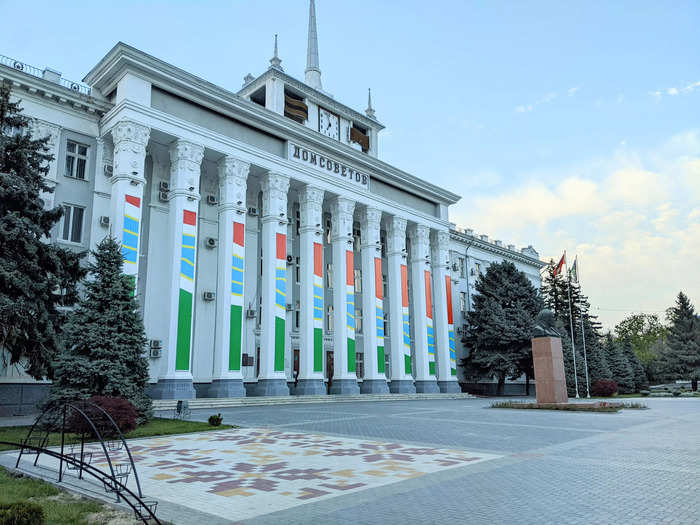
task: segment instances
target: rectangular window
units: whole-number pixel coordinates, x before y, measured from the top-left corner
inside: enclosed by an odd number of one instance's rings
[[[334,316],[333,307],[334,306],[330,305],[327,308],[327,329],[329,332],[334,330]]]
[[[466,293],[461,291],[459,296],[460,302],[460,311],[465,312],[467,311],[467,304]]]
[[[84,214],[84,209],[85,208],[71,205],[63,205],[64,212],[61,236],[62,240],[75,243],[81,243],[82,239],[82,235]]]
[[[462,278],[466,277],[465,272],[465,259],[463,258],[459,258],[458,261],[459,276]]]
[[[481,267],[480,263],[476,262],[474,264],[475,275],[481,275]]]
[[[296,256],[295,263],[295,281],[297,284],[300,283],[300,258]]]
[[[356,371],[358,379],[365,377],[364,376],[364,359],[363,361],[364,354],[361,352],[356,352]]]
[[[328,263],[327,265],[326,276],[326,287],[330,289],[334,288],[333,287],[333,268],[332,263]]]
[[[66,155],[65,176],[82,180],[86,180],[86,166],[87,162],[88,146],[86,145],[68,140],[66,147]]]
[[[362,333],[362,309],[356,307],[355,312],[355,329],[356,333]]]
[[[354,273],[354,289],[355,293],[362,293],[362,283],[361,285],[362,275],[361,270],[355,268]]]

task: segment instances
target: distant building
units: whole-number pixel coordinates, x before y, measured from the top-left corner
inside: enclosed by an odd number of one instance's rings
[[[370,96],[364,113],[350,109],[323,90],[318,55],[314,1],[310,6],[307,65],[303,82],[284,72],[276,47],[268,69],[258,77],[246,75],[242,89],[231,92],[120,42],[86,76],[83,83],[68,81],[51,69],[40,70],[0,55],[0,80],[11,82],[13,95],[33,120],[33,134],[47,136],[55,158],[47,177],[56,192],[46,196],[46,207],[64,206],[65,214],[50,240],[78,251],[92,249],[109,233],[122,245],[125,273],[133,277],[149,340],[151,394],[155,398],[225,397],[255,395],[314,394],[372,392],[459,392],[457,360],[462,349],[458,334],[476,275],[491,261],[511,259],[539,286],[540,262],[531,247],[520,251],[467,234],[449,224],[448,208],[461,197],[377,159],[377,144],[383,125],[377,120]],[[20,413],[45,394],[47,384],[28,379],[18,366],[0,369],[0,413]]]

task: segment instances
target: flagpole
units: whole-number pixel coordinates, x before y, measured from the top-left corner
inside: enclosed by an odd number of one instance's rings
[[[573,329],[573,321],[571,309],[571,299],[570,286],[571,282],[570,275],[568,269],[568,264],[566,260],[566,250],[565,253],[565,263],[567,266],[567,281],[568,285],[567,289],[568,293],[568,302],[570,323],[570,327],[572,350],[574,373],[575,386],[576,398],[580,398],[579,393],[578,387],[577,372],[576,362],[574,334]]]
[[[584,320],[583,312],[581,308],[581,302],[579,299],[579,306],[581,313],[581,318],[582,340],[583,345],[584,365],[585,374],[586,382],[586,386],[587,398],[590,398],[590,385],[588,368],[587,363],[587,356],[585,335]],[[576,268],[576,274],[577,284],[581,285],[580,284],[580,266],[577,261],[577,255],[575,262]],[[579,297],[580,300],[580,294]]]

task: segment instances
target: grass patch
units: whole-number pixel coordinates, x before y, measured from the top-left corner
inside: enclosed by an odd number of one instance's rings
[[[0,466],[0,504],[30,501],[42,507],[46,517],[46,523],[60,525],[81,525],[95,522],[91,516],[99,513],[102,517],[107,515],[126,518],[126,515],[106,505],[62,491],[50,483],[23,476],[16,476]]]
[[[555,410],[564,411],[591,412],[597,412],[612,413],[617,412],[623,407],[616,403],[580,403],[554,404],[556,403],[544,404],[521,402],[502,401],[504,402],[495,402],[491,404],[490,408],[525,409]]]
[[[214,427],[205,422],[177,420],[162,418],[154,418],[130,432],[124,435],[128,439],[189,433],[207,431],[229,429],[238,427],[231,425],[222,425]],[[21,443],[25,438],[31,426],[15,426],[13,427],[0,427],[0,441],[7,441]],[[61,435],[59,431],[50,434],[48,444],[50,446],[60,446]],[[66,443],[80,443],[79,436],[72,434],[66,434]],[[13,449],[14,447],[0,444],[0,451]]]

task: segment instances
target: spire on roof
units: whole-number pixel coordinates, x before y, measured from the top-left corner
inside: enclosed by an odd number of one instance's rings
[[[319,64],[318,46],[318,42],[316,25],[315,0],[310,0],[307,51],[307,63],[305,73],[305,80],[306,84],[315,89],[322,90],[321,77],[321,72]]]
[[[372,106],[371,91],[370,87],[369,89],[368,87],[368,106],[365,112],[368,117],[372,119],[375,119],[375,111]]]
[[[269,67],[283,71],[281,64],[282,60],[278,56],[278,36],[279,35],[275,34],[274,45],[274,55],[270,60],[271,66]]]

